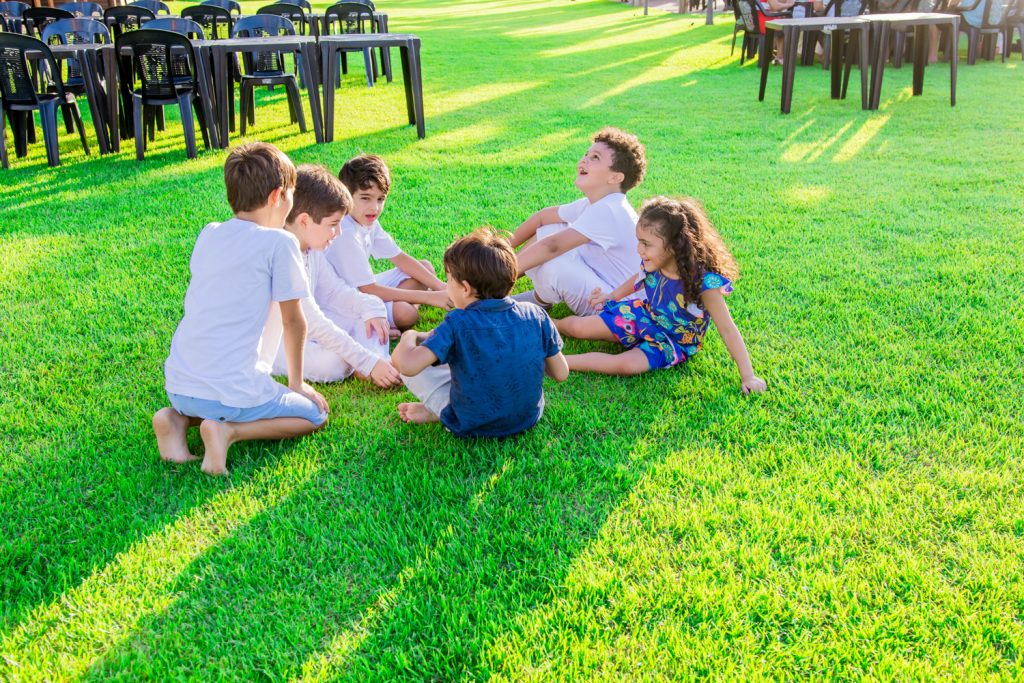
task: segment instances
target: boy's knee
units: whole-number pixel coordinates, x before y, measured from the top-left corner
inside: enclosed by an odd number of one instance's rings
[[[409,328],[415,325],[419,319],[419,315],[417,310],[413,305],[406,302],[395,302],[392,307],[393,319],[395,326],[401,329]]]

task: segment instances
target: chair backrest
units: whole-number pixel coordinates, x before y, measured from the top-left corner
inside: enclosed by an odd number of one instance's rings
[[[158,0],[136,0],[128,4],[131,6],[142,7],[148,9],[154,13],[154,15],[161,14],[170,14],[170,10],[167,4]]]
[[[324,13],[324,22],[327,33],[347,34],[352,33],[362,34],[372,32],[373,28],[373,21],[372,10],[366,4],[353,2],[342,2],[329,7]],[[337,31],[332,27],[337,23]]]
[[[290,0],[291,4],[295,4],[303,8],[307,12],[312,12],[312,6],[309,0]]]
[[[49,85],[55,89],[56,94],[62,101],[65,96],[63,82],[58,64],[49,47],[40,40],[30,36],[6,32],[0,34],[0,97],[6,104],[39,104],[39,98],[35,88],[34,80],[25,52],[30,50],[42,53],[41,61],[48,62],[53,81]]]
[[[21,17],[24,10],[31,8],[30,4],[13,0],[0,2],[0,16],[9,19]]]
[[[203,6],[211,6],[220,7],[233,13],[237,16],[241,16],[241,5],[235,0],[204,0],[200,4]]]
[[[273,14],[258,14],[244,17],[236,21],[230,37],[258,37],[288,35],[296,35],[294,26],[288,18]],[[284,72],[284,67],[283,55],[279,52],[269,51],[243,53],[243,67],[247,74],[274,72]]]
[[[65,2],[56,6],[61,9],[71,12],[76,17],[91,17],[102,18],[103,14],[103,7],[99,4],[95,2]]]
[[[188,18],[168,17],[158,17],[147,23],[146,28],[171,31],[194,39],[205,39],[205,34],[202,26],[193,20]]]
[[[140,85],[139,94],[146,99],[175,99],[184,78],[191,78],[193,88],[195,84],[195,57],[191,41],[186,36],[170,31],[145,28],[126,33],[116,39],[115,48],[119,56],[126,47],[131,53],[131,65],[120,70],[125,83],[134,83],[135,74],[139,75]]]
[[[49,24],[60,19],[66,19],[74,18],[73,14],[65,10],[48,7],[32,7],[23,11],[22,18],[25,22],[30,21],[37,36],[41,36],[43,28]]]
[[[43,31],[42,39],[46,44],[111,43],[111,36],[108,27],[102,22],[96,19],[88,18],[71,18],[58,20],[46,26]]]
[[[351,1],[368,6],[371,10],[375,12],[376,10],[375,4],[370,0],[351,0]]]
[[[1002,27],[1004,18],[1008,9],[1012,8],[1013,0],[988,0],[988,5],[985,12],[982,28],[993,28]]]
[[[289,3],[276,3],[262,7],[257,10],[257,15],[274,15],[286,18],[301,29],[308,25],[308,18],[304,9],[300,5]]]
[[[115,38],[120,37],[123,33],[140,28],[147,22],[155,18],[154,12],[143,7],[135,6],[118,6],[106,9],[104,13],[104,20],[112,27]]]
[[[744,29],[747,33],[760,35],[760,26],[756,14],[756,9],[752,0],[734,0],[739,16],[743,23]]]
[[[228,9],[215,5],[207,5],[203,4],[186,8],[181,11],[181,17],[195,22],[202,27],[207,37],[215,40],[229,37],[235,20]]]

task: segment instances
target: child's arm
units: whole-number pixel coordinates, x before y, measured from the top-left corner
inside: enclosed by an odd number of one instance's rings
[[[384,301],[402,301],[414,304],[424,304],[437,307],[446,310],[451,310],[452,306],[446,290],[438,291],[412,290],[384,286],[374,283],[358,287],[359,291],[378,297]]]
[[[556,381],[561,382],[565,380],[569,374],[569,368],[567,360],[560,351],[558,354],[545,358],[545,374]]]
[[[764,392],[767,386],[765,381],[754,374],[750,358],[741,335],[732,318],[722,294],[719,290],[710,289],[703,292],[702,300],[737,367],[741,376],[741,390],[744,394]]]
[[[438,279],[433,271],[425,266],[418,260],[410,256],[407,253],[403,252],[389,260],[407,275],[429,289],[437,291],[445,290],[445,283]]]
[[[329,407],[325,398],[303,381],[303,356],[307,327],[306,322],[299,299],[294,299],[279,302],[280,310],[282,319],[284,348],[288,371],[288,389],[305,396],[311,400],[323,411],[328,412]]]
[[[515,230],[510,239],[513,249],[517,248],[535,235],[538,229],[544,225],[559,223],[563,222],[559,215],[557,206],[547,207],[533,214],[527,219]]]
[[[599,288],[594,289],[591,295],[589,302],[593,308],[598,309],[602,307],[607,301],[619,301],[624,299],[635,291],[635,283],[640,273],[636,273],[610,293],[606,294]]]
[[[428,347],[418,345],[426,335],[415,330],[409,330],[403,333],[392,354],[392,363],[403,375],[412,376],[418,375],[421,371],[437,362],[438,358]]]
[[[518,252],[517,257],[518,274],[522,276],[529,269],[538,266],[590,241],[588,237],[571,228],[567,228],[559,231],[555,234],[535,242]]]
[[[361,375],[368,378],[380,387],[387,388],[399,385],[401,381],[398,373],[387,360],[383,359],[359,344],[345,331],[330,320],[310,296],[301,300],[302,309],[307,321],[308,337],[316,342],[323,348],[337,355]],[[366,321],[367,338],[374,332],[382,344],[387,338],[388,324],[386,318],[372,318]]]

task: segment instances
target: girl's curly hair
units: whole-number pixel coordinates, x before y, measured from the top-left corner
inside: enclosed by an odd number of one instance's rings
[[[734,281],[738,276],[738,266],[698,200],[688,197],[677,199],[660,196],[647,200],[642,208],[638,223],[653,230],[663,239],[675,257],[687,302],[699,302],[704,274],[714,272]]]

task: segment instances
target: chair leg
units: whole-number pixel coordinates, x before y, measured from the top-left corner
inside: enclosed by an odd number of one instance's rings
[[[735,25],[734,28],[731,47],[730,56],[734,55],[737,37],[739,29],[739,25]]]
[[[248,98],[249,109],[248,110],[248,117],[249,125],[255,125],[255,88],[254,86],[250,88]]]
[[[240,131],[240,135],[245,136],[247,128],[247,123],[251,121],[250,116],[250,97],[253,87],[252,81],[244,78],[240,86],[239,111]]]
[[[63,106],[65,112],[70,111],[76,128],[77,128],[82,145],[86,155],[90,156],[90,150],[88,144],[84,126],[77,101],[73,101]]]
[[[342,68],[341,69],[341,74],[348,74],[347,55],[346,51],[341,51],[340,54]]]
[[[25,116],[25,133],[28,143],[34,144],[38,142],[36,131],[34,115],[30,112],[24,112]]]
[[[166,128],[165,114],[163,106],[159,106],[156,110],[155,115],[156,113],[156,125],[157,129],[161,132],[165,132]],[[155,135],[151,139],[155,139]]]
[[[31,112],[8,111],[8,119],[11,124],[15,147],[15,153],[17,158],[21,158],[27,156],[27,148],[28,144],[27,133],[27,124],[26,117],[31,119]]]
[[[198,96],[192,99],[192,105],[194,108],[196,120],[198,121],[205,149],[209,150],[211,146],[209,136],[207,122],[203,110],[202,101]]]
[[[301,97],[297,86],[294,80],[289,79],[285,82],[286,92],[293,114],[297,119],[299,125],[300,131],[304,133],[307,131],[304,114],[302,107]]]
[[[73,118],[68,108],[62,106],[61,111],[65,127],[66,133],[71,134],[75,132]]]
[[[177,100],[185,137],[187,155],[189,159],[196,159],[197,153],[195,131],[192,109],[192,94],[189,92],[178,96]]]
[[[146,145],[146,137],[144,129],[145,108],[142,102],[141,96],[133,94],[132,100],[133,104],[132,110],[133,116],[133,132],[135,140],[136,154],[137,161],[143,161]]]
[[[901,68],[902,66],[904,50],[905,50],[907,37],[903,30],[901,30],[896,32],[895,36],[893,54],[893,68]]]
[[[366,47],[363,51],[363,55],[367,84],[368,87],[372,88],[374,83],[374,69],[372,63],[372,49]]]
[[[57,108],[57,102],[54,100],[43,105],[39,109],[45,144],[48,165],[52,167],[60,166],[58,137]]]
[[[2,107],[0,107],[0,169],[9,169],[9,164],[8,157],[5,134],[6,134],[5,113]]]

